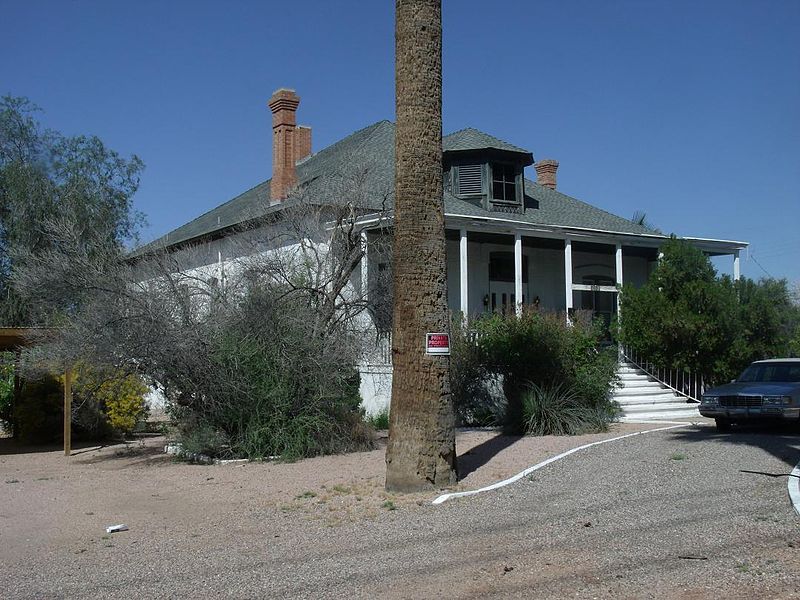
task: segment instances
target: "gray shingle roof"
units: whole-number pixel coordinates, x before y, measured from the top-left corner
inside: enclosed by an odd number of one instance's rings
[[[525,195],[539,202],[538,208],[525,210],[525,216],[533,223],[571,227],[605,230],[622,233],[643,234],[653,234],[658,232],[637,224],[630,220],[613,214],[560,192],[526,179],[525,184]]]
[[[383,198],[392,191],[394,156],[394,123],[384,120],[358,131],[313,155],[297,165],[297,174],[303,200],[311,199],[316,204],[334,203],[351,198],[356,205],[371,210],[383,210]],[[136,256],[157,248],[176,245],[210,235],[281,210],[282,205],[270,206],[270,180],[267,180],[159,238],[135,250],[132,254]]]
[[[389,121],[381,121],[348,136],[296,165],[300,191],[297,198],[286,201],[284,205],[300,202],[311,202],[315,204],[330,204],[349,201],[366,211],[393,209],[394,155],[394,141],[395,125]],[[445,193],[445,211],[447,215],[468,215],[484,217],[498,217],[522,223],[596,229],[632,234],[653,234],[651,230],[557,191],[525,180],[525,194],[539,207],[526,209],[523,214],[500,213],[489,211]],[[134,252],[139,255],[152,248],[181,244],[281,210],[283,205],[269,206],[270,184],[269,179]],[[494,149],[531,154],[527,151],[474,129],[468,128],[443,137],[444,151]]]
[[[259,184],[240,195],[192,220],[161,237],[135,250],[134,255],[140,254],[154,248],[179,244],[202,236],[240,224],[258,216],[265,214],[265,208],[269,206],[270,190],[270,184],[269,180]]]
[[[443,137],[443,151],[447,152],[454,151],[467,151],[472,150],[495,149],[518,153],[531,154],[530,151],[518,147],[473,128],[466,128],[447,135]]]
[[[525,179],[525,194],[528,200],[525,204],[533,204],[537,208],[526,208],[522,214],[493,212],[460,199],[449,194],[445,194],[445,213],[452,216],[458,215],[500,218],[521,223],[551,226],[600,230],[629,234],[655,234],[656,232],[640,225],[557,191]]]

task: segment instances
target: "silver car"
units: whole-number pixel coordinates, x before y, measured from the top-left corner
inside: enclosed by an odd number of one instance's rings
[[[732,424],[757,419],[778,419],[789,421],[800,422],[800,358],[795,358],[756,361],[746,368],[739,378],[730,383],[708,390],[703,394],[699,410],[701,415],[715,419],[718,431],[729,431]]]

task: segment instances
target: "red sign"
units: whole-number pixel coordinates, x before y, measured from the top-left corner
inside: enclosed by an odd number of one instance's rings
[[[449,334],[445,333],[426,333],[426,354],[445,355],[450,355],[450,345]]]

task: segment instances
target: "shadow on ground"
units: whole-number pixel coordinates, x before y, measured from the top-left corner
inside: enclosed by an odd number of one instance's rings
[[[458,456],[458,477],[461,481],[470,474],[489,462],[492,458],[511,446],[523,437],[499,434],[473,447]]]
[[[87,448],[85,452],[80,451],[73,453],[73,457],[82,464],[87,465],[106,463],[111,468],[130,468],[144,465],[165,464],[170,464],[177,461],[176,457],[165,453],[163,444],[145,443],[141,440],[115,444],[100,448]]]
[[[759,448],[778,459],[788,467],[784,473],[766,473],[758,472],[758,474],[775,477],[790,476],[790,472],[800,461],[800,427],[796,424],[753,423],[733,426],[730,432],[720,433],[712,426],[697,426],[693,428],[677,429],[668,433],[675,440],[687,443],[712,441],[719,444],[722,450],[725,446],[746,445]],[[743,468],[741,472],[751,472]]]
[[[0,455],[9,455],[35,453],[42,453],[63,452],[63,443],[34,444],[22,444],[9,437],[7,438],[0,438]],[[72,455],[73,455],[102,448],[115,442],[104,443],[95,441],[77,442],[72,444]]]
[[[154,446],[152,442],[146,444],[145,441],[161,437],[154,434],[137,434],[133,439],[125,441],[114,440],[98,441],[83,441],[72,443],[70,457],[80,457],[88,463],[111,459],[128,458],[134,455],[142,455],[151,456],[157,454],[163,454],[163,444]],[[7,455],[57,453],[63,453],[63,444],[59,443],[39,444],[20,444],[12,438],[0,438],[0,456]]]

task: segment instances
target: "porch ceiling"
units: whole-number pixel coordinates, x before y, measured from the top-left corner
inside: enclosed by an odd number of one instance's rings
[[[469,242],[490,243],[505,244],[509,243],[513,244],[514,238],[513,234],[509,234],[490,232],[474,231],[470,230],[468,233]],[[461,233],[459,229],[446,229],[445,233],[447,240],[460,240]]]
[[[477,231],[470,231],[468,233],[468,238],[470,242],[504,245],[514,245],[514,234]],[[522,247],[535,248],[564,249],[564,240],[557,238],[534,237],[527,235],[522,235]],[[454,229],[446,229],[446,239],[456,241],[460,239],[460,230]]]
[[[572,246],[572,250],[576,252],[584,252],[598,254],[613,255],[616,251],[616,245],[611,243],[607,244],[581,241],[573,241]]]
[[[628,246],[623,243],[623,252],[625,257],[637,257],[646,258],[650,260],[657,260],[658,256],[658,248],[638,246]]]

